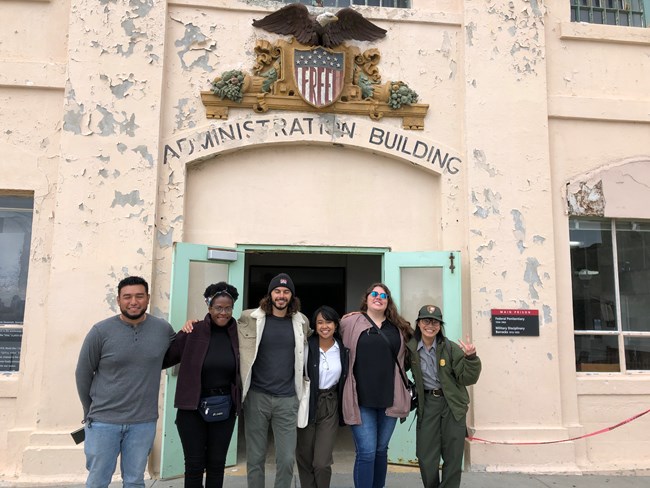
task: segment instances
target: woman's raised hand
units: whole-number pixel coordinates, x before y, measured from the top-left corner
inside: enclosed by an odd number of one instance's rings
[[[471,343],[469,335],[467,335],[466,338],[466,343],[461,340],[459,340],[459,342],[460,346],[463,351],[465,356],[470,356],[474,354],[476,354],[476,347]]]

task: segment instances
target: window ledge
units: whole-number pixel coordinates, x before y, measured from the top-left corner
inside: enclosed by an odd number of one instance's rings
[[[637,372],[633,373],[577,373],[577,391],[578,395],[650,395],[650,372]]]
[[[398,23],[405,22],[462,26],[463,16],[458,10],[455,2],[448,0],[442,0],[436,3],[436,11],[428,10],[423,6],[419,6],[419,3],[428,4],[428,2],[419,2],[411,8],[388,8],[358,5],[354,5],[355,10],[359,10],[366,18],[374,20],[387,20]],[[258,14],[266,14],[271,12],[267,7],[275,7],[274,11],[287,5],[282,3],[260,2],[235,3],[230,0],[168,0],[168,5],[223,10],[234,12],[248,12]]]
[[[580,22],[560,22],[560,38],[564,40],[576,40],[598,42],[616,43],[642,45],[650,45],[650,29],[638,27],[628,27],[608,25],[595,24]]]

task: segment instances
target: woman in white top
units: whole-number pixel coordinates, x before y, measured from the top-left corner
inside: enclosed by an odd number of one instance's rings
[[[310,379],[310,397],[309,420],[307,427],[298,430],[297,439],[296,458],[300,480],[301,488],[329,488],[333,461],[332,454],[339,425],[344,425],[342,413],[342,390],[347,376],[348,350],[344,347],[338,332],[340,318],[335,310],[327,306],[321,306],[314,314],[311,324],[317,333],[307,339],[306,364],[307,374]]]

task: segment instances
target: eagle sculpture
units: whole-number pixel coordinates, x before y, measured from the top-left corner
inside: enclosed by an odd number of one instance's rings
[[[305,5],[297,3],[292,3],[261,19],[252,21],[254,26],[276,34],[293,35],[300,43],[311,46],[322,46],[326,48],[334,48],[340,45],[344,40],[353,39],[363,41],[374,41],[384,37],[387,31],[367,20],[360,14],[351,8],[345,8],[338,11],[336,15],[326,12],[317,16],[311,15]]]

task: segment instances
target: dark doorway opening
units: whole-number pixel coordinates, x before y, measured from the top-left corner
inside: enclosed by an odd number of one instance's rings
[[[369,285],[381,279],[382,254],[321,253],[297,252],[267,252],[255,251],[246,253],[245,269],[244,308],[257,308],[261,299],[267,293],[269,281],[278,273],[286,273],[290,275],[295,285],[296,295],[301,301],[301,311],[311,320],[313,312],[322,305],[331,306],[341,315],[358,309],[364,292]]]
[[[246,308],[254,308],[258,306],[261,298],[268,292],[268,284],[274,276],[280,273],[287,273],[292,279],[296,288],[296,296],[301,300],[301,311],[311,320],[314,311],[323,305],[329,305],[341,315],[345,313],[346,301],[346,290],[345,267],[289,266],[249,266],[249,284]]]

